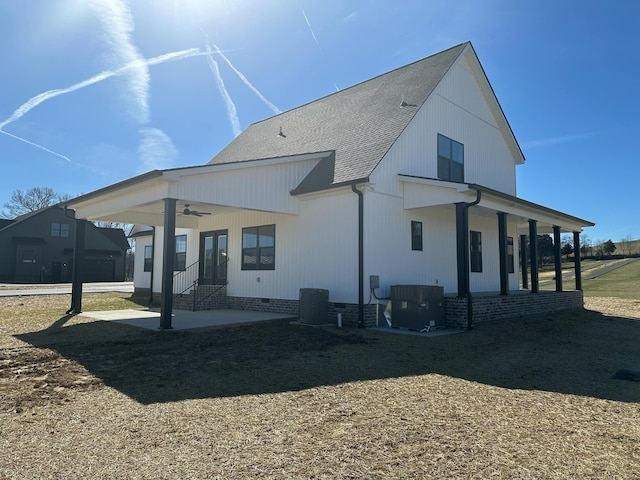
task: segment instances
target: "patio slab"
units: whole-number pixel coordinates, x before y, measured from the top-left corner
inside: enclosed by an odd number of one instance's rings
[[[298,318],[294,316],[278,313],[232,310],[212,310],[202,311],[174,310],[172,316],[172,331],[223,326],[279,320],[291,320]],[[81,316],[103,321],[111,321],[150,330],[158,330],[160,323],[160,312],[154,309],[150,310],[143,310],[129,309],[127,310],[95,311],[83,312]]]

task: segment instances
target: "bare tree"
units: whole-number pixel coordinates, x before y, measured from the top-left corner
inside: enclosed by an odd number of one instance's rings
[[[627,235],[619,241],[620,250],[624,256],[628,256],[632,253],[631,251],[633,243],[633,241],[631,235]]]
[[[9,202],[5,203],[4,206],[7,210],[0,213],[0,217],[12,219],[21,215],[42,209],[51,206],[64,200],[70,198],[69,195],[56,193],[51,187],[34,187],[26,191],[23,191],[19,189],[14,191],[11,195]]]

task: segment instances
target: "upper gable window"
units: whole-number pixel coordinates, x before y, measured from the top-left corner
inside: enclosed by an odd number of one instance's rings
[[[456,182],[464,182],[464,145],[456,141],[442,135],[438,133],[438,178],[444,180]]]
[[[63,223],[57,223],[53,222],[55,223],[51,223],[51,227],[50,234],[51,237],[62,237],[66,238],[70,236],[69,235],[70,230],[69,228],[69,224]]]

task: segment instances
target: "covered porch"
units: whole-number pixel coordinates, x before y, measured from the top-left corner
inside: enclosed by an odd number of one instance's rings
[[[212,165],[153,171],[67,201],[65,207],[74,210],[77,225],[71,305],[68,314],[82,313],[83,248],[86,221],[99,220],[151,226],[153,260],[159,260],[151,270],[150,295],[160,299],[160,311],[156,319],[161,330],[174,328],[174,294],[186,291],[178,285],[173,273],[178,270],[190,279],[180,280],[188,288],[193,279],[207,278],[205,283],[225,289],[226,281],[221,269],[203,272],[203,262],[177,265],[184,259],[176,259],[176,229],[189,230],[194,239],[200,235],[201,251],[213,250],[212,245],[225,245],[227,235],[219,228],[226,220],[238,215],[250,213],[289,217],[299,215],[298,199],[289,193],[309,172],[325,154],[320,153],[234,164]],[[247,189],[246,185],[255,185],[260,187]],[[227,267],[221,263],[214,267]]]
[[[470,328],[474,321],[484,321],[489,313],[493,319],[565,308],[582,307],[582,284],[580,254],[575,255],[573,288],[564,286],[561,259],[561,233],[572,233],[574,251],[579,252],[581,229],[594,225],[594,223],[476,184],[457,183],[408,175],[398,175],[404,187],[404,209],[440,207],[450,208],[455,213],[456,239],[457,294],[446,298],[448,324]],[[470,279],[472,273],[473,251],[469,222],[470,215],[492,220],[497,230],[497,245],[490,246],[498,251],[497,268],[492,269],[499,275],[499,291],[472,291]],[[537,236],[546,234],[552,235],[554,252],[555,291],[540,291],[539,262]],[[521,286],[514,275],[520,274]],[[519,239],[520,249],[516,248]]]

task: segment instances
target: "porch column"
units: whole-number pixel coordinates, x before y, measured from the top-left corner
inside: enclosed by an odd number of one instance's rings
[[[580,232],[573,232],[574,245],[575,271],[574,269],[575,275],[575,290],[582,290],[581,270],[580,245]]]
[[[539,283],[538,260],[537,231],[537,221],[529,219],[529,232],[531,277],[531,293],[539,293]]]
[[[469,271],[470,267],[469,250],[468,208],[466,203],[456,203],[456,232],[457,254],[457,270],[458,292],[458,297],[464,297],[468,295],[470,289],[469,284]]]
[[[164,201],[164,217],[163,250],[162,284],[161,293],[161,307],[160,330],[172,329],[173,285],[173,276],[175,257],[175,234],[176,212],[176,199],[166,198]]]
[[[507,213],[502,212],[498,212],[498,223],[499,245],[499,254],[500,276],[501,295],[508,295],[509,291],[508,278],[508,273],[507,242]]]
[[[553,226],[554,242],[554,250],[555,270],[555,274],[556,292],[563,292],[562,285],[562,275],[561,252],[560,226]]]
[[[526,250],[527,236],[525,235],[520,235],[520,246],[521,264],[522,286],[523,289],[528,289],[528,279],[527,258],[527,248]]]
[[[65,313],[70,314],[78,314],[82,312],[82,289],[84,262],[84,256],[86,232],[86,225],[87,221],[82,219],[75,220],[75,228],[74,251],[73,260],[72,281],[71,304],[70,309]]]

